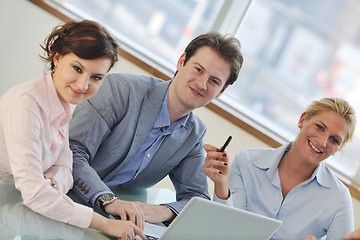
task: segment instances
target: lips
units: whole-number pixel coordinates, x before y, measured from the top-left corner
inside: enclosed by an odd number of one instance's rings
[[[85,95],[85,93],[79,90],[76,90],[71,87],[70,88],[74,94],[74,95],[79,97],[83,95],[84,93]]]
[[[191,91],[195,93],[195,95],[197,95],[203,97],[203,95],[199,92],[193,88],[190,87]]]
[[[313,146],[313,143],[309,140],[308,139],[308,143],[311,148],[317,153],[319,154],[323,153],[323,152],[316,148],[314,144]]]

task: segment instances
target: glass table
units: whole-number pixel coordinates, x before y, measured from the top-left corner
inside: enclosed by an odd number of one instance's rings
[[[20,192],[11,184],[0,184],[0,239],[9,240],[44,240],[42,239],[51,240],[75,240],[89,240],[116,239],[103,234],[96,230],[88,228],[84,229],[60,222],[43,216],[31,210],[22,204],[22,200]],[[148,189],[112,189],[117,196],[123,200],[145,202],[151,204],[157,204],[175,201],[175,193],[168,189],[158,188],[150,188]],[[81,199],[77,197],[74,193],[70,192],[68,195],[76,201],[85,204]],[[104,214],[100,210],[96,208],[95,211]]]

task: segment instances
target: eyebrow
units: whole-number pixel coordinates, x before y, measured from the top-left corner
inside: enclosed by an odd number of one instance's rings
[[[219,78],[211,75],[210,78],[217,80],[218,80],[223,83],[224,81],[226,84],[226,80],[223,81]],[[199,66],[202,70],[206,70],[200,63],[196,62],[194,62],[194,64]]]
[[[81,63],[75,60],[74,62],[80,65],[82,69],[86,69]],[[100,76],[105,76],[105,74],[97,73],[91,75]]]

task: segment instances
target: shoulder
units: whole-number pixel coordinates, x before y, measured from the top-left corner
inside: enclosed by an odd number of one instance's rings
[[[320,184],[326,186],[330,189],[339,193],[344,196],[345,193],[348,193],[350,196],[349,190],[344,184],[343,182],[338,179],[326,164],[322,162],[319,166],[319,171],[316,175]]]
[[[278,148],[255,148],[247,149],[240,151],[237,155],[236,153],[235,158],[233,162],[234,168],[236,167],[241,169],[242,168],[249,168],[255,166],[261,169],[265,169],[276,168],[279,160],[280,160],[286,148],[286,146],[285,145]]]
[[[263,158],[269,156],[273,154],[278,150],[274,148],[250,148],[248,149],[243,150],[236,154],[235,159],[235,160],[240,159],[237,161],[244,159],[246,159],[250,161],[254,161],[260,158]]]
[[[155,77],[126,73],[115,73],[107,75],[107,76],[104,81],[106,81],[103,83],[111,87],[123,86],[125,85],[129,87],[129,88],[144,89],[148,89],[161,82],[164,82],[164,80]]]
[[[43,108],[47,106],[48,104],[46,100],[46,91],[44,85],[40,79],[29,81],[15,86],[10,89],[2,96],[0,100],[3,110],[7,109],[13,111],[19,111],[28,110],[32,112],[39,112]],[[6,105],[10,106],[7,108],[4,106]]]
[[[114,99],[127,99],[131,96],[137,96],[141,98],[148,94],[151,89],[158,84],[164,82],[164,80],[150,76],[146,76],[126,73],[114,73],[112,74],[108,74],[105,79],[101,87],[98,91],[94,96],[93,99],[96,99],[96,96],[102,98],[104,97]]]
[[[200,132],[206,131],[206,126],[204,122],[195,114],[192,111],[189,115],[189,117],[187,123],[189,123],[193,125],[196,132],[197,131],[202,131]]]

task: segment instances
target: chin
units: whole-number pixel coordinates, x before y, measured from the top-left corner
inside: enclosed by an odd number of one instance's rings
[[[74,100],[70,100],[69,103],[73,105],[77,105],[83,102],[85,99],[72,99]]]

